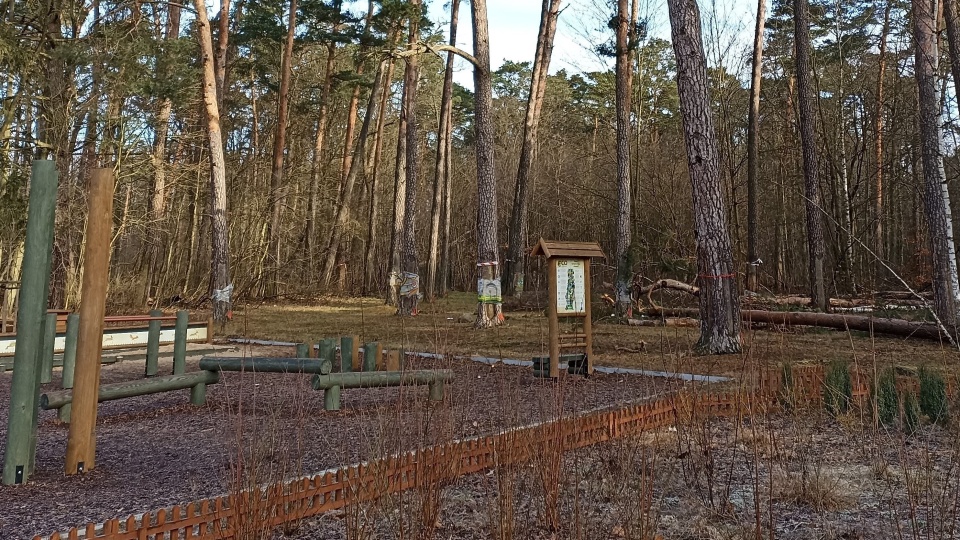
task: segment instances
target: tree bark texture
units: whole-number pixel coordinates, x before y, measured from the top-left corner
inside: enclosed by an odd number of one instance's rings
[[[476,228],[478,267],[480,280],[500,280],[498,253],[497,226],[497,200],[494,158],[494,136],[492,102],[492,85],[486,0],[473,0],[471,4],[472,10],[474,53],[479,65],[474,66],[474,114],[477,169],[477,224]],[[486,304],[478,299],[478,313],[476,328],[487,328],[502,324],[502,305],[498,303]]]
[[[918,87],[918,121],[920,137],[923,180],[923,200],[933,265],[933,286],[935,311],[941,322],[949,326],[955,326],[958,320],[958,309],[960,305],[958,277],[948,186],[943,163],[943,143],[940,125],[940,99],[937,83],[939,53],[938,48],[936,0],[913,0],[913,9],[915,57],[915,70]]]
[[[537,149],[539,123],[553,49],[556,30],[562,0],[543,0],[540,26],[524,123],[524,137],[522,143],[509,226],[508,249],[504,263],[503,276],[504,295],[513,296],[523,292],[524,277],[526,266],[526,251],[530,176]]]
[[[824,243],[820,196],[818,182],[818,151],[816,146],[815,117],[815,92],[812,80],[810,59],[809,8],[807,0],[793,0],[794,10],[795,50],[795,59],[799,112],[799,123],[803,163],[807,237],[809,260],[809,279],[813,307],[827,312],[824,270]]]
[[[397,314],[403,316],[416,316],[419,300],[419,267],[416,249],[416,232],[417,202],[419,183],[419,146],[417,138],[417,94],[419,78],[419,55],[412,55],[406,59],[404,76],[405,98],[402,106],[406,109],[406,131],[403,135],[406,139],[406,176],[407,180],[401,251],[401,261],[402,279]],[[410,4],[414,8],[409,21],[408,47],[411,51],[417,47],[419,32],[419,20],[422,14],[420,0],[411,0]]]
[[[226,91],[227,77],[227,55],[229,44],[229,13],[231,4],[231,0],[221,0],[218,21],[218,26],[216,54],[214,60],[217,94],[217,100],[218,108],[222,110],[224,95]]]
[[[401,268],[401,247],[405,208],[407,183],[406,170],[406,128],[407,120],[405,107],[401,107],[399,118],[395,165],[393,224],[391,235],[390,253],[386,304],[391,305],[398,305],[399,280]],[[401,104],[406,102],[406,88],[404,88],[401,98]]]
[[[702,41],[699,9],[695,0],[668,0],[674,50],[676,55],[678,90],[693,198],[694,221],[697,250],[697,263],[701,292],[699,299],[701,334],[696,347],[699,352],[709,354],[735,353],[740,351],[740,310],[736,276],[733,265],[731,246],[726,224],[716,136],[710,103],[709,84]]]
[[[210,25],[206,9],[205,0],[194,0],[202,59],[203,97],[210,165],[211,255],[211,269],[210,286],[214,320],[221,324],[226,322],[231,312],[231,295],[233,287],[230,281],[226,178],[225,163],[217,98],[217,81],[214,71],[214,55]]]
[[[425,290],[427,299],[432,301],[435,296],[437,285],[437,274],[440,251],[440,228],[446,182],[446,177],[450,173],[447,167],[447,156],[448,139],[451,135],[453,75],[454,52],[448,52],[445,67],[440,109],[436,158],[434,173],[433,198],[431,209],[431,227],[426,286]],[[454,47],[456,43],[460,0],[452,0],[451,7],[451,17],[448,43]]]
[[[630,153],[631,127],[632,68],[629,49],[630,21],[629,5],[627,0],[618,0],[616,38],[615,89],[616,113],[616,157],[617,179],[617,202],[615,220],[615,258],[616,262],[615,297],[618,314],[629,316],[631,311],[630,288],[632,269],[630,249],[631,245],[631,177],[630,173],[631,161]]]
[[[874,125],[875,131],[874,146],[876,166],[875,181],[875,225],[874,230],[875,238],[874,249],[876,254],[881,257],[885,255],[884,228],[884,149],[884,95],[885,89],[884,80],[886,75],[887,61],[887,46],[890,29],[890,21],[892,2],[888,0],[885,4],[882,27],[878,49],[878,63]],[[956,70],[954,76],[956,80]]]
[[[750,93],[750,104],[748,116],[747,167],[747,272],[746,287],[747,291],[757,291],[758,285],[759,255],[757,245],[757,190],[759,170],[759,139],[760,91],[762,75],[762,64],[766,10],[766,0],[758,0],[757,13],[752,60],[752,69]]]
[[[391,58],[388,62],[384,83],[384,90],[381,94],[380,107],[381,114],[378,119],[373,151],[372,166],[370,174],[370,193],[367,238],[364,261],[364,293],[371,296],[376,288],[377,265],[375,261],[376,245],[378,240],[379,200],[378,188],[379,184],[379,173],[383,144],[387,101],[390,96],[389,90],[393,76],[394,63]]]

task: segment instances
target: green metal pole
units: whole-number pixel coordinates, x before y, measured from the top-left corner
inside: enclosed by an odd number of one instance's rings
[[[76,360],[76,352],[79,329],[79,315],[76,313],[70,313],[67,318],[65,340],[65,344],[63,356],[63,365],[61,386],[65,389],[72,389],[74,381],[74,372]],[[58,409],[58,418],[65,423],[69,423],[72,409],[72,404],[68,404]]]
[[[57,320],[57,313],[47,313],[44,319],[42,344],[40,353],[42,361],[41,366],[40,383],[45,384],[50,383],[52,378]]]
[[[186,370],[186,347],[188,323],[189,316],[188,312],[183,310],[176,313],[176,321],[174,345],[174,354],[173,358],[174,362],[173,370],[173,374],[183,374]]]
[[[156,319],[164,314],[159,310],[152,310],[148,313],[153,318],[149,323],[146,358],[145,369],[145,377],[152,377],[158,375],[158,364],[161,329],[161,321]]]
[[[22,484],[26,482],[31,471],[30,465],[36,448],[36,428],[39,394],[39,351],[41,344],[41,327],[46,310],[49,282],[58,178],[55,163],[49,160],[33,161],[30,186],[26,236],[21,271],[21,284],[17,323],[17,340],[14,358],[15,367],[11,384],[9,414],[2,481],[4,485]]]

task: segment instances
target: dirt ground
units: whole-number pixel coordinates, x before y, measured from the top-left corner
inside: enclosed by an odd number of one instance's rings
[[[500,358],[526,359],[548,353],[548,325],[544,313],[539,311],[507,311],[505,324],[489,331],[476,331],[466,319],[475,310],[475,294],[454,293],[431,304],[423,302],[420,314],[414,318],[394,317],[394,309],[378,298],[323,297],[310,304],[265,304],[237,306],[234,319],[220,334],[228,336],[291,341],[316,341],[321,338],[357,333],[365,341],[379,340],[387,346],[404,347],[410,351],[426,351]],[[930,341],[882,336],[871,337],[863,333],[804,327],[787,329],[763,327],[743,330],[744,353],[739,355],[713,356],[694,356],[691,352],[700,332],[697,327],[640,327],[606,323],[598,316],[594,326],[595,364],[655,370],[738,376],[746,369],[776,368],[785,361],[797,364],[827,363],[838,359],[861,364],[929,366],[960,374],[960,352]]]
[[[960,448],[952,433],[932,426],[923,437],[869,437],[862,419],[834,419],[819,415],[764,418],[761,432],[725,420],[651,433],[647,438],[585,449],[563,457],[560,523],[555,531],[543,527],[542,463],[462,478],[444,492],[437,538],[508,538],[499,528],[512,523],[513,535],[534,538],[645,538],[654,530],[668,538],[751,538],[758,519],[765,537],[788,538],[953,538],[953,529],[930,529],[933,515],[956,517],[957,511],[924,514],[921,497],[956,495],[957,460],[947,448]],[[468,360],[417,360],[416,365],[457,371],[442,406],[426,402],[426,388],[344,390],[342,412],[326,413],[307,376],[236,374],[209,388],[207,406],[190,407],[187,390],[103,403],[98,416],[98,467],[83,477],[65,477],[62,472],[68,426],[57,422],[54,411],[42,412],[36,472],[27,486],[0,489],[0,538],[22,538],[225,493],[238,483],[238,470],[246,470],[245,481],[270,482],[397,451],[556,417],[561,406],[567,412],[614,405],[674,390],[676,382],[625,375],[600,375],[589,380],[564,376],[558,386],[533,378],[528,368],[483,365]],[[473,294],[457,294],[424,306],[418,318],[400,319],[377,298],[324,298],[306,305],[236,305],[235,319],[217,335],[297,342],[350,334],[394,348],[454,355],[525,359],[547,352],[547,323],[541,311],[508,311],[505,325],[485,332],[472,329]],[[956,375],[958,353],[930,342],[815,329],[746,329],[743,355],[700,357],[691,354],[698,328],[623,326],[598,321],[594,328],[595,364],[737,377],[788,362],[800,365],[845,360],[860,364],[930,366]],[[418,523],[414,511],[423,494],[411,493],[314,519],[289,532],[300,538],[342,538],[351,526],[351,538],[394,538],[404,522],[408,531]],[[811,502],[808,480],[795,496],[788,487],[812,475],[844,488],[825,506]],[[143,362],[127,361],[103,367],[104,382],[141,378]],[[5,439],[10,372],[0,375],[0,437]],[[290,355],[290,348],[243,347],[235,355]],[[922,526],[937,533],[912,534]],[[170,368],[170,359],[161,359],[161,370]]]
[[[188,390],[103,402],[99,408],[97,432],[97,468],[83,476],[63,476],[63,466],[68,426],[58,421],[54,411],[41,411],[36,472],[26,486],[0,487],[0,539],[19,539],[119,517],[222,494],[239,485],[238,470],[246,471],[241,480],[267,483],[459,437],[469,437],[556,417],[560,409],[570,412],[638,400],[670,390],[670,381],[625,375],[598,375],[588,379],[564,375],[558,384],[533,377],[530,367],[489,366],[467,360],[409,359],[410,368],[446,368],[454,370],[455,378],[446,388],[444,403],[428,402],[426,387],[343,390],[341,412],[323,411],[322,393],[311,390],[308,375],[224,373],[220,384],[209,386],[207,404],[198,408],[188,404]],[[126,361],[101,368],[104,383],[142,378],[143,362]],[[5,440],[11,372],[0,375],[0,439]],[[257,356],[291,356],[291,347],[245,348],[234,355]],[[44,389],[57,389],[60,371]],[[161,360],[161,373],[171,370],[170,360]],[[188,363],[188,371],[197,369],[196,359]]]

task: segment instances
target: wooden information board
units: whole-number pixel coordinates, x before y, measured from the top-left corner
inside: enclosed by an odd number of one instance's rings
[[[550,354],[549,377],[554,378],[559,377],[559,363],[562,354],[567,359],[570,372],[585,375],[593,373],[592,352],[592,327],[590,297],[590,260],[595,257],[605,257],[600,247],[596,242],[562,242],[541,239],[531,253],[535,256],[544,256],[548,263],[548,305]],[[561,332],[561,317],[573,322],[571,331]]]

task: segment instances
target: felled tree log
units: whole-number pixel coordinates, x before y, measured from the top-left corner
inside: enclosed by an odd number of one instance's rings
[[[831,328],[842,330],[853,330],[877,333],[947,342],[952,342],[951,336],[944,334],[936,324],[913,322],[900,319],[880,318],[840,314],[830,314],[815,312],[785,312],[758,310],[741,310],[742,320],[754,323],[762,323],[789,326],[811,326]],[[671,309],[654,308],[647,310],[650,315],[672,317],[698,317],[698,310],[687,308]]]

